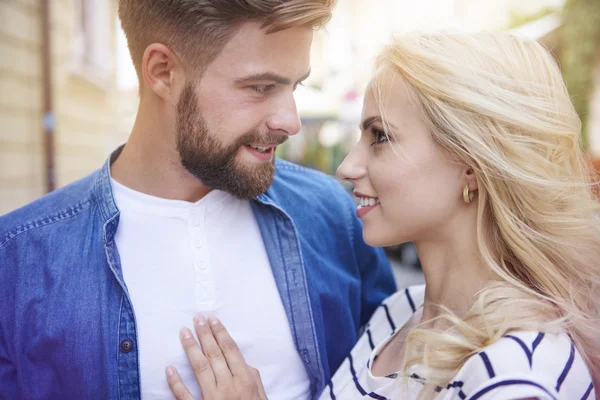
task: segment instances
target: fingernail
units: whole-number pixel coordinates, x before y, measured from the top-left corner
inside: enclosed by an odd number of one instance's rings
[[[208,317],[209,324],[213,326],[218,324],[219,323],[219,319],[216,316],[212,316],[212,315]]]
[[[204,326],[206,323],[206,318],[202,315],[197,315],[194,317],[194,321],[196,325],[200,326]]]
[[[171,366],[167,366],[169,367],[166,367],[166,372],[167,376],[171,377],[172,376],[174,375],[174,371],[172,367]]]
[[[185,328],[183,329],[182,329],[180,334],[182,339],[190,339],[192,336],[191,331],[189,329]]]

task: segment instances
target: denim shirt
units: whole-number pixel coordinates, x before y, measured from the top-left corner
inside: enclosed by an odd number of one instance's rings
[[[141,398],[139,358],[135,312],[124,279],[115,237],[119,222],[119,211],[115,204],[110,183],[110,159],[102,168],[85,178],[52,193],[22,208],[0,217],[0,399],[137,399]],[[313,397],[318,395],[356,342],[361,327],[384,299],[395,291],[394,279],[386,257],[380,249],[373,249],[363,242],[361,225],[355,214],[353,200],[333,178],[277,159],[274,182],[267,192],[251,201],[296,346],[308,373]]]

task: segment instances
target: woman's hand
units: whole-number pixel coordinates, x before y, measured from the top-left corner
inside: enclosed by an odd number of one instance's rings
[[[236,343],[231,337],[221,322],[215,317],[209,317],[208,321],[202,316],[195,316],[194,321],[195,328],[201,347],[198,344],[191,331],[185,327],[180,333],[180,338],[201,389],[203,400],[267,400],[258,370],[247,365]],[[193,400],[192,395],[183,383],[177,371],[173,366],[169,366],[166,370],[168,384],[177,400]]]

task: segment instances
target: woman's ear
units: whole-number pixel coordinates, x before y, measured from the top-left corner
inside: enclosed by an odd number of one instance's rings
[[[466,167],[463,172],[463,198],[466,203],[470,203],[472,202],[476,192],[478,191],[478,184],[476,175],[474,171],[471,167]]]
[[[470,191],[476,191],[478,188],[478,184],[476,175],[472,167],[466,167],[464,173],[464,178],[466,182],[469,186]]]

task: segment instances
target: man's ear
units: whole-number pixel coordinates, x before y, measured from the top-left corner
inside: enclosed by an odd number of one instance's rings
[[[165,45],[158,43],[153,43],[147,47],[144,53],[141,68],[143,80],[146,86],[159,97],[165,101],[173,104],[177,98],[177,87],[175,86],[176,78],[183,79],[183,69],[180,60],[174,52]]]

